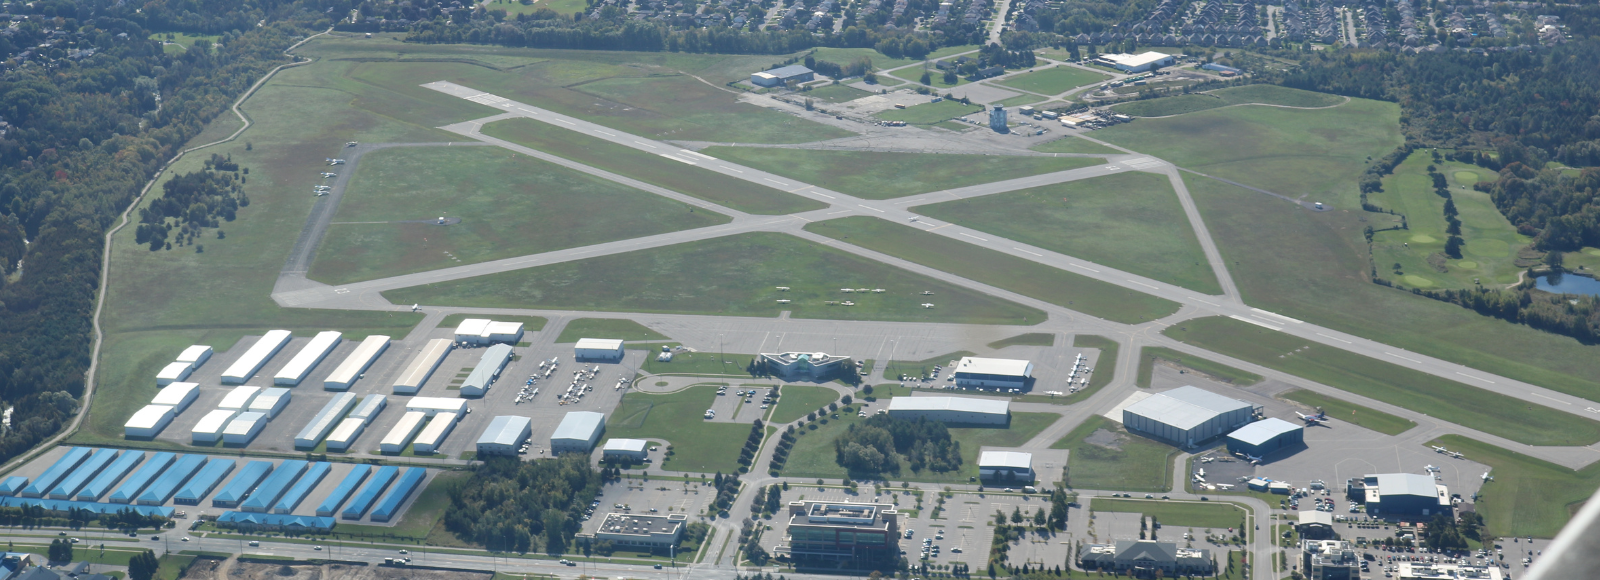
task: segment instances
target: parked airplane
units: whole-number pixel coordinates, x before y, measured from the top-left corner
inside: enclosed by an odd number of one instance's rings
[[[1438,472],[1440,468],[1430,464],[1430,465],[1425,466],[1425,470],[1431,473]]]
[[[1319,409],[1316,415],[1308,415],[1297,412],[1296,413],[1306,424],[1311,425],[1321,424],[1327,422],[1329,419],[1324,411]]]
[[[1493,478],[1488,471],[1487,471],[1482,474],[1482,478],[1484,482],[1492,481]]]
[[[1244,457],[1253,464],[1258,465],[1262,462],[1262,457],[1258,456],[1252,456],[1245,453]]]

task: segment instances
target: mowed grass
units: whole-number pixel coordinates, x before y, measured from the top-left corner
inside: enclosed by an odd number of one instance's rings
[[[653,394],[634,391],[627,393],[607,422],[607,438],[633,438],[666,440],[672,445],[673,454],[669,459],[657,464],[656,468],[669,471],[733,473],[737,471],[739,451],[749,435],[751,423],[712,422],[704,419],[704,412],[711,407],[717,395],[715,386],[694,386],[671,394]]]
[[[1099,83],[1112,77],[1103,73],[1062,65],[1009,78],[997,83],[1012,88],[1045,95],[1056,95],[1081,86]]]
[[[1206,179],[1189,177],[1185,180],[1247,304],[1376,341],[1592,400],[1600,400],[1600,357],[1594,357],[1592,346],[1522,325],[1483,316],[1463,308],[1372,284],[1365,274],[1370,267],[1362,229],[1383,215],[1341,211],[1313,212],[1238,187]]]
[[[636,134],[654,138],[776,143],[798,143],[830,139],[854,135],[847,131],[777,111],[739,102],[737,92],[709,85],[686,75],[675,74],[664,76],[620,76],[572,86],[572,90],[602,98],[623,106],[624,110],[615,114],[621,122],[610,126]],[[749,132],[739,125],[748,121],[752,123]],[[540,101],[534,100],[530,104],[544,106]]]
[[[1179,305],[1170,301],[970,244],[871,217],[848,217],[808,224],[806,230],[899,258],[955,274],[1090,315],[1118,322],[1137,323],[1164,317],[1177,311]],[[928,302],[938,303],[932,296]]]
[[[890,109],[876,114],[879,118],[888,121],[902,121],[914,125],[929,125],[981,111],[984,107],[977,105],[965,105],[960,102],[946,99],[935,103],[927,103],[910,106],[904,109]]]
[[[163,42],[163,51],[167,54],[180,54],[186,51],[194,45],[195,41],[203,39],[215,44],[221,39],[220,35],[198,35],[186,32],[167,32],[163,33],[152,33],[148,38]]]
[[[1513,536],[1548,538],[1554,537],[1600,485],[1600,463],[1593,463],[1578,471],[1458,435],[1446,435],[1427,443],[1462,453],[1466,459],[1487,465],[1494,480],[1484,483],[1474,507],[1486,520],[1486,537]]]
[[[1049,153],[1065,153],[1098,155],[1102,154],[1109,155],[1123,154],[1122,152],[1088,140],[1069,135],[1031,148],[1035,151]]]
[[[1178,452],[1176,448],[1128,433],[1121,424],[1098,415],[1092,415],[1071,432],[1050,447],[1070,450],[1065,481],[1069,488],[1107,490],[1155,492],[1168,491],[1171,481],[1171,457]],[[1090,442],[1091,438],[1100,443]]]
[[[1417,426],[1414,421],[1305,389],[1294,389],[1280,394],[1279,397],[1315,408],[1321,409],[1333,420],[1331,424],[1336,425],[1340,422],[1351,424],[1389,435],[1397,435]]]
[[[775,317],[782,311],[791,311],[793,317],[847,320],[881,320],[986,324],[1028,324],[1043,321],[1043,312],[783,234],[747,233],[391,291],[385,294],[396,303],[494,307],[532,307],[560,309]],[[839,287],[885,288],[885,293],[838,293]],[[828,305],[826,301],[853,301],[856,306]],[[920,304],[937,299],[938,308],[924,308]],[[790,292],[779,292],[777,286],[792,287]],[[932,298],[920,294],[924,291],[935,292]]]
[[[1138,117],[1153,117],[1184,114],[1232,105],[1247,104],[1261,104],[1313,108],[1334,106],[1344,102],[1344,98],[1339,96],[1272,85],[1258,84],[1221,89],[1205,92],[1143,100],[1120,104],[1112,107],[1117,112]]]
[[[1220,381],[1240,386],[1251,385],[1262,381],[1262,376],[1163,347],[1143,347],[1141,350],[1136,385],[1145,388],[1150,387],[1155,364],[1159,361],[1166,361],[1203,374]]]
[[[1339,389],[1420,412],[1439,419],[1531,445],[1587,445],[1600,441],[1600,422],[1539,406],[1529,405],[1517,399],[1328,346],[1317,344],[1279,332],[1219,316],[1186,321],[1167,329],[1162,333],[1183,342],[1285,372]]]
[[[497,147],[409,147],[378,150],[364,155],[317,252],[309,277],[335,285],[701,227],[727,223],[731,218],[682,203]],[[461,218],[461,223],[442,227],[430,221],[437,217]]]
[[[1120,343],[1103,336],[1093,335],[1075,335],[1073,346],[1081,348],[1094,348],[1099,349],[1100,353],[1093,366],[1094,371],[1091,376],[1088,384],[1072,396],[1085,398],[1100,388],[1110,383],[1115,376],[1116,364],[1120,349]]]
[[[1222,529],[1239,526],[1249,516],[1244,510],[1233,504],[1220,502],[1170,501],[1131,499],[1113,499],[1096,497],[1090,501],[1090,511],[1129,513],[1140,513],[1148,517],[1153,517],[1162,526]]]
[[[869,96],[873,94],[866,91],[842,84],[831,84],[804,92],[802,96],[808,98],[831,103],[842,103]]]
[[[1375,233],[1372,249],[1379,276],[1407,288],[1442,289],[1476,288],[1477,282],[1486,286],[1516,284],[1523,269],[1515,266],[1518,251],[1532,242],[1532,238],[1521,235],[1496,207],[1488,194],[1470,188],[1479,179],[1493,179],[1497,176],[1487,169],[1449,161],[1434,162],[1427,150],[1417,150],[1383,182],[1383,191],[1369,194],[1369,202],[1405,215],[1408,229]],[[1465,242],[1462,259],[1450,259],[1442,253],[1449,236],[1443,214],[1445,199],[1435,194],[1426,168],[1433,164],[1445,177],[1461,221],[1461,235]]]
[[[1140,172],[1124,172],[1096,178],[916,207],[915,212],[1014,240],[1213,295],[1223,292],[1199,245],[1167,176]]]
[[[701,153],[865,199],[886,199],[1086,167],[1101,162],[1097,159],[1030,156],[927,154],[891,152],[725,147],[711,147]]]
[[[575,343],[582,338],[601,338],[637,341],[644,340],[669,340],[671,339],[632,320],[625,319],[580,318],[568,321],[555,342],[559,344]]]
[[[819,386],[785,385],[780,388],[780,397],[769,418],[769,424],[780,425],[790,423],[804,417],[809,413],[815,411],[839,400],[841,396],[831,388]]]
[[[929,75],[929,84],[923,85],[920,81],[925,68],[921,67],[908,67],[888,73],[889,76],[898,78],[920,86],[925,86],[937,90],[957,87],[971,82],[961,75],[957,75],[955,83],[945,83],[944,72],[929,63],[926,69]]]
[[[1143,119],[1094,132],[1096,139],[1170,161],[1176,165],[1292,197],[1324,202],[1339,208],[1359,208],[1357,179],[1366,166],[1366,159],[1384,156],[1403,142],[1398,123],[1399,109],[1392,103],[1358,99],[1330,109],[1304,110],[1263,107],[1232,107],[1161,119]]]
[[[841,409],[838,420],[830,418],[825,425],[820,420],[798,430],[799,438],[792,449],[781,475],[787,477],[812,478],[840,478],[844,477],[885,476],[894,480],[941,483],[967,483],[969,478],[978,476],[977,459],[979,449],[984,446],[1003,447],[1019,447],[1061,417],[1054,413],[1012,413],[1010,426],[1004,427],[975,427],[951,426],[949,430],[952,438],[960,443],[960,452],[963,462],[960,468],[951,472],[939,473],[925,470],[920,473],[913,473],[906,462],[902,462],[899,474],[853,474],[837,464],[834,443],[852,424],[867,420],[857,416],[853,410],[848,412]],[[888,397],[879,397],[880,405],[886,401]],[[818,425],[816,430],[809,429],[810,425]]]
[[[824,204],[782,191],[728,176],[530,119],[518,118],[487,124],[482,129],[484,134],[545,152],[744,212],[758,214],[784,214],[820,209]]]
[[[992,349],[1002,349],[1011,346],[1038,346],[1049,347],[1054,346],[1056,335],[1053,333],[1027,333],[988,343],[987,346]]]

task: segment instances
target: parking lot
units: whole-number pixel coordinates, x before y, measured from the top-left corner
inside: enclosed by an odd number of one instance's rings
[[[644,480],[636,477],[608,484],[596,500],[599,504],[583,523],[582,532],[591,533],[597,529],[604,515],[610,513],[624,513],[654,515],[664,515],[676,513],[689,515],[689,522],[704,521],[705,510],[715,498],[715,492],[710,483],[663,480]]]

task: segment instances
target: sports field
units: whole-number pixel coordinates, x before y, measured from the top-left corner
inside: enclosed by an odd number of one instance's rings
[[[1138,323],[1167,316],[1178,310],[1178,304],[1149,295],[984,248],[870,217],[849,217],[808,224],[806,230],[930,267],[935,268],[1101,318],[1126,323]]]
[[[1171,483],[1171,457],[1179,451],[1175,448],[1140,436],[1130,434],[1118,423],[1097,415],[1092,415],[1070,433],[1054,444],[1050,448],[1070,450],[1066,483],[1069,488],[1156,492],[1168,491]]]
[[[1169,362],[1205,375],[1213,379],[1241,386],[1254,384],[1263,380],[1259,375],[1231,367],[1162,347],[1141,347],[1136,385],[1145,388],[1150,387],[1155,364],[1159,361]]]
[[[819,386],[787,385],[781,387],[779,400],[769,416],[769,424],[782,425],[798,420],[806,415],[840,399],[839,394],[831,388]]]
[[[965,105],[959,102],[947,99],[939,102],[915,105],[902,109],[890,109],[877,114],[878,118],[888,121],[902,121],[914,125],[929,125],[981,111],[984,107],[977,105]]]
[[[779,190],[731,177],[531,119],[519,118],[487,124],[482,129],[484,134],[592,166],[741,211],[757,214],[785,214],[823,208],[823,204]]]
[[[983,446],[1006,447],[1019,447],[1061,417],[1054,413],[1029,413],[1013,412],[1010,427],[954,427],[949,429],[952,438],[960,444],[960,452],[963,462],[959,470],[943,473],[926,472],[914,473],[904,461],[899,473],[894,475],[876,474],[894,480],[942,483],[967,483],[970,477],[978,476],[977,459],[978,451]],[[875,474],[851,474],[837,463],[834,442],[851,424],[867,420],[841,406],[837,419],[829,418],[825,425],[820,419],[804,428],[791,451],[782,473],[784,477],[819,478],[863,477]],[[817,430],[810,429],[810,425],[817,425]]]
[[[861,258],[828,247],[776,233],[747,233],[387,292],[386,296],[398,303],[493,307],[532,307],[579,310],[645,312],[774,317],[789,310],[795,318],[945,322],[984,324],[1025,324],[1043,321],[1043,312]],[[842,286],[886,289],[884,293],[838,293]],[[856,302],[855,306],[827,305],[825,301]],[[922,308],[924,302],[936,302],[937,308]],[[789,292],[777,292],[776,286],[793,287]],[[932,299],[920,294],[932,290]],[[625,285],[615,280],[633,280]]]
[[[1192,229],[1167,176],[1140,172],[1125,172],[1094,178],[913,208],[918,213],[1114,268],[1213,295],[1223,293]]]
[[[1189,113],[1232,105],[1245,104],[1263,104],[1293,107],[1327,107],[1341,104],[1345,99],[1339,96],[1272,85],[1257,84],[1220,89],[1203,93],[1196,93],[1136,101],[1112,106],[1113,111],[1137,117],[1154,117]]]
[[[730,147],[710,147],[701,153],[865,199],[886,199],[1086,167],[1102,161],[1094,158],[1063,158],[1036,156],[925,154],[892,152]]]
[[[670,338],[631,320],[626,319],[581,318],[568,321],[555,342],[559,344],[575,343],[582,338],[598,338],[619,339],[627,341],[668,340]]]
[[[1470,188],[1480,179],[1497,179],[1496,173],[1480,167],[1448,161],[1434,162],[1427,150],[1418,150],[1383,181],[1384,191],[1369,194],[1370,203],[1405,215],[1408,229],[1377,232],[1373,241],[1373,259],[1381,277],[1408,288],[1439,289],[1476,288],[1475,280],[1486,286],[1516,284],[1523,269],[1516,266],[1518,251],[1532,243],[1532,238],[1521,235],[1496,207],[1488,194]],[[1445,199],[1435,194],[1426,168],[1433,164],[1445,177],[1461,222],[1461,235],[1465,242],[1461,259],[1450,259],[1442,252],[1449,236],[1443,213]]]
[[[672,455],[655,464],[658,469],[692,472],[737,472],[739,449],[744,445],[751,429],[750,423],[711,422],[704,419],[704,412],[711,407],[716,396],[716,386],[704,385],[691,387],[669,394],[653,394],[636,391],[628,392],[607,422],[606,438],[636,438],[666,440],[672,447]]]
[[[1279,397],[1323,410],[1335,424],[1339,422],[1348,423],[1389,435],[1398,435],[1416,426],[1416,422],[1305,389],[1294,389],[1280,394]]]
[[[1493,481],[1485,482],[1475,508],[1486,520],[1485,537],[1512,536],[1552,538],[1600,486],[1600,463],[1593,463],[1577,471],[1458,435],[1446,435],[1427,443],[1462,453],[1466,459],[1489,466]]]
[[[319,248],[309,276],[330,285],[397,275],[726,223],[728,217],[701,209],[691,213],[692,206],[500,148],[480,147],[412,147],[377,150],[363,157]],[[460,218],[460,223],[443,227],[432,221],[438,217]]]
[[[1123,153],[1116,150],[1085,139],[1068,136],[1030,148],[1035,151],[1049,153],[1103,154],[1112,155]]]
[[[1530,406],[1517,399],[1335,348],[1312,344],[1301,338],[1222,317],[1189,320],[1164,330],[1163,334],[1184,342],[1295,375],[1336,388],[1420,412],[1447,421],[1531,445],[1588,445],[1600,441],[1600,422],[1554,410]]]
[[[1091,512],[1108,512],[1141,513],[1148,517],[1153,517],[1162,527],[1182,527],[1222,529],[1239,527],[1248,517],[1247,513],[1237,505],[1220,502],[1175,501],[1097,498],[1091,500],[1089,508]]]
[[[1078,87],[1101,82],[1110,78],[1109,75],[1068,66],[1058,66],[1037,71],[1009,78],[997,83],[1004,86],[1044,95],[1056,95]]]

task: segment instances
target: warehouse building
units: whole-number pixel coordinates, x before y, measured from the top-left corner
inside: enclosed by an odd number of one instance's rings
[[[801,83],[808,82],[815,79],[815,72],[805,66],[797,65],[789,65],[761,72],[753,73],[750,78],[750,82],[755,85],[767,88],[785,86],[790,82]]]
[[[774,551],[798,561],[848,562],[869,567],[874,564],[892,564],[899,555],[898,543],[901,535],[899,513],[891,503],[862,503],[803,500],[788,503],[789,523],[786,536]]]
[[[398,454],[404,450],[411,440],[421,429],[426,418],[425,413],[412,411],[404,414],[399,421],[380,442],[380,452]]]
[[[412,397],[406,404],[406,411],[411,412],[423,412],[427,417],[432,417],[441,412],[454,414],[458,420],[466,414],[467,404],[466,400],[456,398]]]
[[[389,346],[391,340],[390,336],[372,335],[364,339],[335,369],[324,382],[324,389],[332,391],[344,391],[350,388]]]
[[[151,404],[156,405],[164,405],[173,407],[174,414],[181,414],[199,395],[199,384],[190,382],[174,382],[164,388],[152,399]]]
[[[1244,426],[1228,434],[1226,440],[1228,451],[1235,453],[1242,453],[1250,456],[1261,457],[1283,448],[1298,448],[1304,446],[1304,426],[1273,418],[1268,418]]]
[[[309,462],[304,460],[284,460],[276,467],[266,479],[259,484],[239,506],[244,512],[267,513],[278,500],[300,476],[306,472]]]
[[[565,453],[590,453],[605,430],[605,414],[588,411],[567,413],[552,435],[550,446],[552,455],[559,455]]]
[[[327,462],[317,462],[310,465],[307,471],[279,500],[273,507],[272,512],[278,514],[291,514],[305,498],[331,471],[331,464]]]
[[[761,353],[759,357],[761,373],[779,378],[785,381],[825,381],[852,374],[855,370],[850,357],[836,355],[820,352],[785,352],[781,353]]]
[[[212,492],[229,473],[233,472],[237,464],[235,460],[219,458],[208,458],[206,464],[186,483],[181,487],[173,498],[173,503],[181,505],[200,505],[204,498]],[[248,493],[250,487],[264,474],[271,469],[271,463],[264,461],[253,461],[248,463],[238,476],[214,499],[213,505],[232,494]],[[232,502],[223,501],[224,505]]]
[[[1306,539],[1301,541],[1302,554],[1301,563],[1303,576],[1309,580],[1359,580],[1361,559],[1358,553],[1349,542],[1337,540],[1326,540]],[[1329,516],[1331,521],[1331,514],[1324,514]]]
[[[190,375],[194,369],[189,363],[179,362],[168,363],[156,376],[158,387],[164,387],[174,382],[186,380]]]
[[[252,378],[261,367],[281,350],[291,340],[291,333],[287,330],[271,330],[266,333],[237,360],[222,373],[221,382],[225,384],[241,384]]]
[[[186,363],[193,369],[197,369],[210,359],[213,353],[212,347],[205,345],[191,345],[181,352],[175,362]]]
[[[142,408],[133,415],[125,424],[125,437],[132,439],[151,439],[158,435],[172,420],[176,414],[172,406],[151,404]]]
[[[67,476],[60,481],[46,496],[51,499],[64,500],[71,500],[73,495],[116,458],[118,452],[113,449],[97,449]]]
[[[235,445],[239,446],[248,445],[260,432],[266,425],[268,421],[265,413],[250,411],[239,414],[227,424],[223,431],[222,436],[225,445]]]
[[[1025,389],[1031,387],[1033,364],[1027,360],[962,357],[954,370],[954,377],[957,386],[966,388]]]
[[[978,461],[980,480],[1004,483],[1030,483],[1034,481],[1035,475],[1031,467],[1032,454],[1024,452],[998,451],[982,451]]]
[[[476,451],[478,456],[491,455],[517,455],[523,443],[531,437],[531,421],[528,417],[516,416],[495,416],[476,442]]]
[[[414,394],[418,392],[438,366],[454,348],[454,342],[447,339],[432,339],[427,342],[410,361],[394,384],[393,389],[394,394]]]
[[[465,319],[457,328],[455,332],[455,340],[465,344],[482,345],[496,343],[515,343],[520,340],[524,327],[522,322],[514,322],[494,321],[486,319]]]
[[[340,422],[325,439],[326,449],[331,452],[346,452],[359,436],[364,432],[367,422],[361,418],[347,417]]]
[[[421,431],[413,443],[413,452],[419,454],[430,454],[435,453],[452,431],[457,421],[456,415],[452,413],[441,413],[434,416]]]
[[[1192,386],[1185,386],[1176,389],[1154,394],[1123,409],[1123,423],[1128,429],[1180,447],[1190,447],[1222,435],[1249,423],[1255,414],[1251,404],[1218,395]]]
[[[92,455],[92,449],[84,447],[72,447],[59,459],[33,480],[31,484],[24,487],[20,494],[24,498],[41,498]]]
[[[72,499],[78,501],[97,502],[120,480],[144,460],[144,451],[130,450],[124,452],[85,486],[78,491]],[[0,489],[0,494],[7,493],[4,489]]]
[[[352,393],[338,393],[326,404],[296,436],[294,443],[297,448],[311,448],[320,443],[345,415],[357,401],[357,396]]]
[[[348,415],[349,418],[356,418],[368,423],[372,422],[377,416],[387,405],[387,396],[375,393],[365,396]]]
[[[1431,475],[1400,473],[1385,474],[1370,474],[1358,479],[1347,480],[1347,495],[1350,500],[1364,504],[1368,514],[1376,516],[1428,516],[1442,513],[1449,514],[1453,511],[1450,495],[1445,485],[1437,484]]]
[[[461,396],[480,397],[486,394],[505,366],[511,359],[513,352],[511,346],[504,344],[495,344],[486,349],[481,356],[477,364],[462,384],[459,391]]]
[[[259,514],[235,511],[226,511],[215,520],[219,527],[235,529],[245,532],[281,532],[290,535],[302,535],[307,533],[331,531],[337,522],[331,517],[298,516],[274,514]]]
[[[1095,63],[1112,67],[1127,73],[1137,73],[1172,65],[1176,58],[1168,54],[1150,51],[1135,55],[1121,53],[1109,54],[1103,54],[1096,58]]]
[[[270,387],[265,389],[251,401],[246,410],[265,414],[268,420],[274,419],[287,405],[292,397],[289,388],[277,387]]]
[[[1334,528],[1333,513],[1316,510],[1304,510],[1298,512],[1298,522],[1296,526],[1296,530],[1300,537],[1307,539],[1329,539],[1336,538],[1337,534]]]
[[[335,331],[323,331],[314,336],[275,376],[273,384],[285,386],[296,386],[339,345],[342,339],[342,333]]]
[[[374,522],[389,522],[404,503],[412,494],[426,476],[426,469],[418,467],[410,467],[398,477],[386,496],[376,504],[372,511],[370,520]]]
[[[243,411],[247,410],[250,404],[260,392],[261,388],[257,386],[239,386],[231,390],[223,399],[219,404],[217,408],[238,411]]]
[[[1079,566],[1087,571],[1100,570],[1142,578],[1193,576],[1212,576],[1215,572],[1215,564],[1209,550],[1183,548],[1174,543],[1149,540],[1118,541],[1114,544],[1088,545],[1079,550]]]
[[[366,485],[352,497],[345,509],[340,512],[340,518],[348,520],[358,520],[362,518],[388,486],[395,480],[399,473],[399,468],[395,466],[382,466],[375,470]]]
[[[627,513],[607,513],[593,534],[581,534],[577,536],[580,540],[593,542],[606,541],[624,549],[645,550],[652,551],[659,550],[666,551],[680,544],[687,522],[688,515],[683,514],[655,515],[639,515]]]
[[[1004,400],[958,397],[928,396],[924,397],[914,396],[910,397],[895,397],[890,400],[888,412],[892,418],[914,421],[919,418],[948,423],[995,425],[1005,425],[1009,423],[1009,400]]]
[[[649,441],[640,439],[609,439],[603,447],[602,459],[619,459],[632,462],[642,461],[648,456]]]
[[[129,504],[134,502],[150,484],[170,466],[175,462],[178,456],[172,452],[155,452],[147,462],[125,481],[109,496],[108,501],[115,504]]]
[[[223,430],[239,411],[231,409],[217,409],[209,412],[198,421],[191,431],[192,443],[199,445],[209,445],[214,444],[221,438]]]
[[[576,360],[594,360],[609,361],[620,360],[624,355],[624,341],[619,339],[581,338],[574,346]]]
[[[204,455],[189,454],[180,456],[158,477],[141,493],[137,496],[136,503],[143,506],[160,506],[166,503],[181,486],[203,467],[207,459]]]

